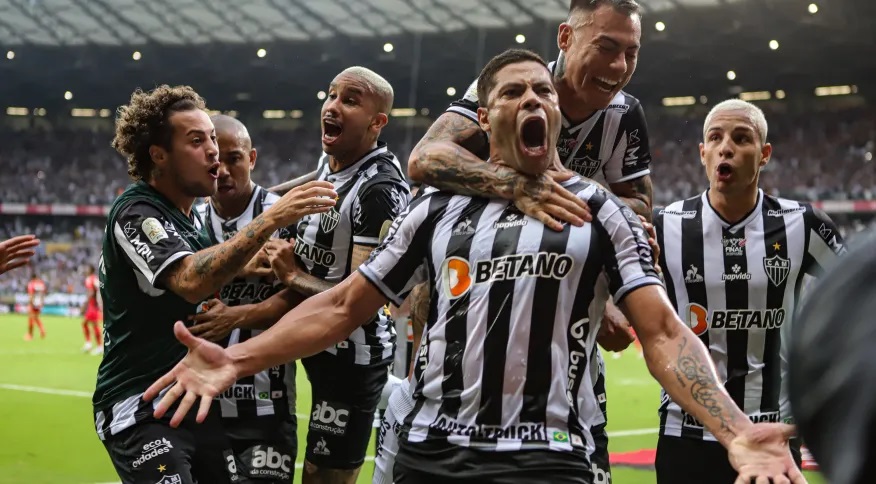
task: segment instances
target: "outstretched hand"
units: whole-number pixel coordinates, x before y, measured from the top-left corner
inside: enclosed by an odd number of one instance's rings
[[[779,484],[805,484],[807,481],[796,465],[790,452],[788,441],[795,433],[795,427],[786,424],[774,423],[763,423],[753,425],[733,439],[728,447],[728,454],[731,464],[739,474],[734,484],[766,483]]]
[[[40,241],[33,235],[22,235],[11,238],[0,243],[0,274],[1,274],[26,265],[35,254],[34,248],[39,245]]]
[[[165,389],[170,386],[155,408],[153,416],[160,419],[178,399],[183,396],[175,413],[170,422],[171,427],[177,427],[200,396],[200,400],[196,420],[200,424],[206,419],[213,399],[236,381],[236,370],[232,360],[224,348],[201,338],[196,337],[179,321],[174,324],[174,333],[177,339],[189,349],[188,354],[170,371],[160,378],[147,389],[143,397],[144,401],[151,401]]]

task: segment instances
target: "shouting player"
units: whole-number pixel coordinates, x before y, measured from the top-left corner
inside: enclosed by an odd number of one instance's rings
[[[234,453],[233,482],[240,484],[287,483],[291,481],[294,471],[297,452],[297,419],[290,406],[294,408],[295,391],[294,382],[295,363],[276,366],[251,377],[243,378],[221,396],[220,407],[224,429],[230,439]],[[198,210],[214,243],[221,243],[230,239],[253,220],[266,211],[281,198],[251,181],[251,172],[256,167],[257,153],[246,127],[237,119],[224,115],[216,115],[211,118],[215,127],[220,161],[216,193]],[[237,306],[262,302],[279,292],[284,286],[269,273],[271,277],[238,277],[222,288],[219,295],[222,305]],[[229,334],[215,333],[213,339],[231,345],[245,341],[270,326],[270,322],[257,329],[239,328],[231,330]],[[197,322],[210,320],[214,314],[209,311],[219,305],[217,300],[211,300],[206,305],[207,311],[192,318]],[[289,239],[291,234],[286,227],[274,235]],[[286,379],[294,384],[287,389]],[[269,460],[277,465],[268,465]]]
[[[647,219],[651,219],[652,189],[647,125],[640,101],[623,90],[636,71],[641,37],[640,6],[633,0],[570,0],[569,18],[558,27],[557,42],[560,52],[558,59],[549,65],[563,119],[557,142],[557,148],[562,165],[584,177],[602,177],[613,192],[635,212]],[[489,152],[490,139],[477,123],[478,94],[475,80],[460,100],[455,102],[438,118],[412,152],[407,169],[412,179],[438,188],[472,196],[500,197],[514,202],[521,211],[557,229],[562,228],[558,218],[575,224],[587,218],[585,206],[549,176],[530,176],[507,167],[483,161]],[[602,355],[597,349],[591,356],[598,401],[604,412],[594,420],[593,462],[594,472],[604,476],[604,482],[611,482],[608,451],[607,408]],[[634,340],[628,321],[608,300],[600,325],[600,344],[610,351],[622,351]]]
[[[40,332],[40,337],[44,339],[46,335],[44,327],[40,317],[47,293],[47,288],[45,283],[34,269],[27,285],[27,291],[29,299],[28,306],[28,327],[27,332],[24,336],[24,341],[32,341],[34,326],[37,326]]]
[[[717,104],[705,118],[700,154],[710,188],[699,196],[673,203],[654,214],[668,294],[678,314],[709,349],[719,377],[729,395],[753,422],[775,422],[791,420],[783,380],[785,375],[782,331],[796,314],[804,275],[817,276],[845,250],[840,232],[827,215],[806,203],[769,196],[759,188],[759,173],[769,162],[773,149],[767,138],[767,122],[762,111],[751,103],[736,99]],[[724,449],[702,421],[681,408],[672,396],[665,394],[660,409],[660,431],[656,462],[658,483],[733,483],[737,477]],[[799,448],[793,449],[799,465]]]
[[[782,424],[752,424],[719,383],[705,347],[674,313],[655,270],[645,231],[635,214],[612,194],[575,176],[562,184],[589,205],[594,222],[556,231],[517,210],[512,202],[434,192],[416,199],[394,223],[386,240],[358,270],[336,287],[305,301],[264,334],[227,349],[192,336],[181,322],[174,327],[177,337],[191,349],[185,360],[147,389],[146,400],[158,396],[160,389],[177,382],[155,406],[160,418],[179,397],[189,402],[200,396],[199,421],[207,417],[210,400],[240,377],[293,358],[305,357],[340,341],[363,323],[363,317],[391,301],[399,305],[412,287],[429,279],[439,290],[430,307],[421,360],[416,366],[415,408],[404,422],[395,478],[397,483],[496,482],[592,483],[592,475],[583,442],[589,430],[587,414],[600,411],[580,394],[594,392],[587,365],[593,346],[587,344],[596,281],[605,271],[613,297],[635,327],[645,349],[645,359],[652,374],[686,410],[705,423],[724,443],[743,481],[773,479],[774,483],[804,482],[789,453],[786,440],[793,427]],[[553,155],[561,117],[548,66],[534,53],[514,49],[491,59],[479,78],[479,123],[491,136],[490,160],[534,176],[543,174],[556,159]],[[173,423],[184,418],[188,405],[174,413]]]
[[[102,330],[101,326],[102,316],[102,306],[100,301],[99,288],[99,282],[94,266],[90,265],[85,266],[86,279],[85,277],[86,299],[82,309],[84,317],[82,325],[85,341],[82,351],[97,355],[103,354]],[[94,338],[94,344],[92,344],[92,333]]]
[[[334,206],[336,193],[327,182],[313,182],[290,191],[225,242],[214,245],[203,221],[193,206],[195,199],[215,194],[220,166],[214,128],[201,97],[188,86],[161,86],[150,92],[135,91],[129,104],[119,109],[113,146],[127,158],[132,183],[114,202],[110,209],[99,268],[101,295],[104,306],[105,354],[99,368],[93,400],[95,428],[122,482],[230,483],[235,462],[218,418],[203,426],[171,427],[165,419],[154,419],[151,405],[141,400],[148,383],[175,365],[186,353],[173,337],[172,324],[189,317],[242,270],[274,232],[309,214],[324,212]],[[183,402],[183,410],[192,402]]]

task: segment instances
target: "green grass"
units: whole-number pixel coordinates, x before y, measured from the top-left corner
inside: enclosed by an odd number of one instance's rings
[[[119,482],[105,451],[94,431],[90,400],[99,357],[81,354],[82,336],[78,319],[44,317],[48,335],[46,340],[22,341],[27,317],[18,315],[1,315],[0,320],[0,451],[0,484],[85,484]],[[607,359],[610,431],[653,429],[658,425],[656,410],[659,400],[659,387],[649,376],[642,360],[629,350],[619,359]],[[618,452],[652,448],[656,445],[656,433],[611,438],[611,451]],[[612,472],[615,484],[647,484],[655,482],[654,472],[614,467]],[[298,414],[308,414],[310,394],[304,371],[298,371]],[[55,395],[9,388],[11,385],[73,391],[71,395]],[[306,422],[300,421],[298,466],[302,463]],[[366,483],[371,481],[372,463],[367,461],[357,482]],[[811,484],[824,482],[816,475],[810,472],[807,476]],[[300,468],[296,473],[295,482],[300,482]]]

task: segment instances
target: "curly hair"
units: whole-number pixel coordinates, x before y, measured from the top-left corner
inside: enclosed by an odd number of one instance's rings
[[[138,88],[132,95],[129,104],[118,108],[115,126],[115,135],[111,146],[127,158],[128,174],[133,181],[150,180],[154,164],[149,151],[150,146],[157,145],[169,150],[171,149],[172,127],[167,119],[174,113],[198,109],[205,110],[206,106],[203,98],[189,86],[174,86],[162,85],[147,93]]]

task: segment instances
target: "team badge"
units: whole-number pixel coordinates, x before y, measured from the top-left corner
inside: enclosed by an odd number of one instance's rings
[[[338,212],[333,208],[330,211],[320,214],[320,224],[321,228],[324,233],[330,233],[335,229],[338,224],[340,220],[340,216]]]
[[[588,154],[580,158],[576,158],[572,159],[568,167],[570,169],[586,177],[592,177],[597,171],[600,165],[600,161],[589,156]]]
[[[789,274],[790,270],[790,260],[781,257],[781,256],[777,254],[772,257],[763,259],[763,264],[765,272],[771,282],[776,286],[781,285],[785,280]]]

